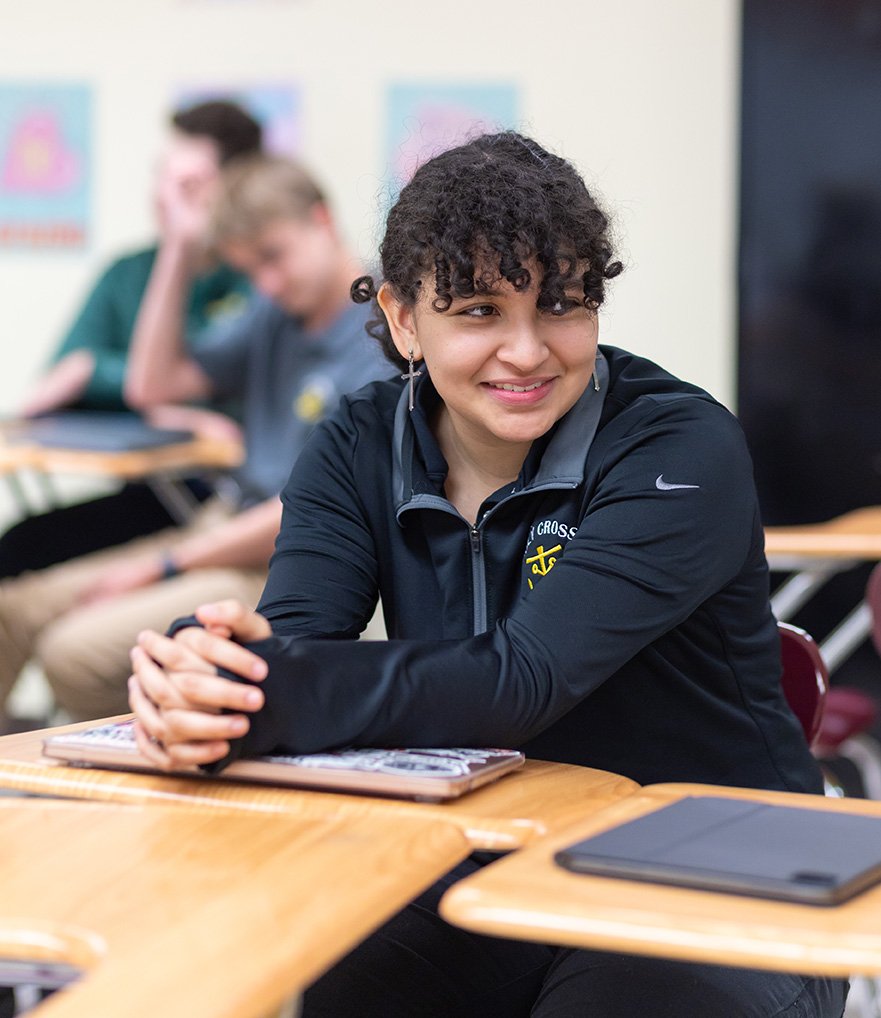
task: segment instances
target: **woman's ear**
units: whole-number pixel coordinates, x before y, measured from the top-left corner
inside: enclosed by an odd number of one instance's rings
[[[404,360],[408,360],[411,350],[414,360],[422,360],[421,348],[416,335],[414,306],[402,303],[394,294],[388,283],[383,283],[377,294],[377,302],[385,315],[395,347]]]

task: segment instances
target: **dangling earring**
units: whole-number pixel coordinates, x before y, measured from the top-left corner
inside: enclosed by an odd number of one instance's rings
[[[408,404],[408,408],[411,413],[414,408],[414,385],[416,377],[422,375],[422,369],[414,370],[414,352],[411,346],[408,352],[408,372],[400,376],[402,380],[408,381],[409,385]]]
[[[594,390],[596,391],[600,391],[600,386],[598,376],[595,368],[593,372],[593,376]]]

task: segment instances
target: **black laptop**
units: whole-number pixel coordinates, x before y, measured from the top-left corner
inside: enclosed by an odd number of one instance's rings
[[[559,851],[555,861],[567,869],[585,873],[818,905],[836,905],[881,880],[881,818],[711,796],[690,796]]]

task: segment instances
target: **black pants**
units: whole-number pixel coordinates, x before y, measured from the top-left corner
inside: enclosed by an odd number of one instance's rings
[[[26,571],[40,569],[106,548],[114,547],[173,525],[175,521],[147,484],[130,483],[115,494],[31,516],[12,526],[0,539],[0,579],[15,577]],[[186,482],[194,496],[202,502],[212,490],[200,480]]]
[[[848,987],[842,980],[819,979],[718,966],[681,963],[635,956],[565,949],[478,936],[448,925],[437,914],[439,898],[449,886],[478,869],[481,863],[470,858],[462,863],[348,955],[305,993],[302,1018],[513,1018],[785,1018],[841,1018]]]

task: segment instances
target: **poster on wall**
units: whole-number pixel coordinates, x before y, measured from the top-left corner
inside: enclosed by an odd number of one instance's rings
[[[214,84],[184,86],[178,89],[175,96],[174,107],[178,108],[212,100],[229,100],[239,104],[261,123],[264,133],[264,143],[267,151],[282,155],[295,155],[302,149],[301,112],[301,97],[299,88],[291,84],[230,85],[226,87]]]
[[[82,248],[87,243],[90,211],[91,94],[89,86],[51,84],[39,85],[2,82],[0,86],[0,249],[35,249]]]
[[[388,94],[387,157],[392,186],[396,192],[426,160],[481,133],[515,127],[517,120],[518,100],[516,87],[509,84],[438,84],[397,84],[390,87]]]

